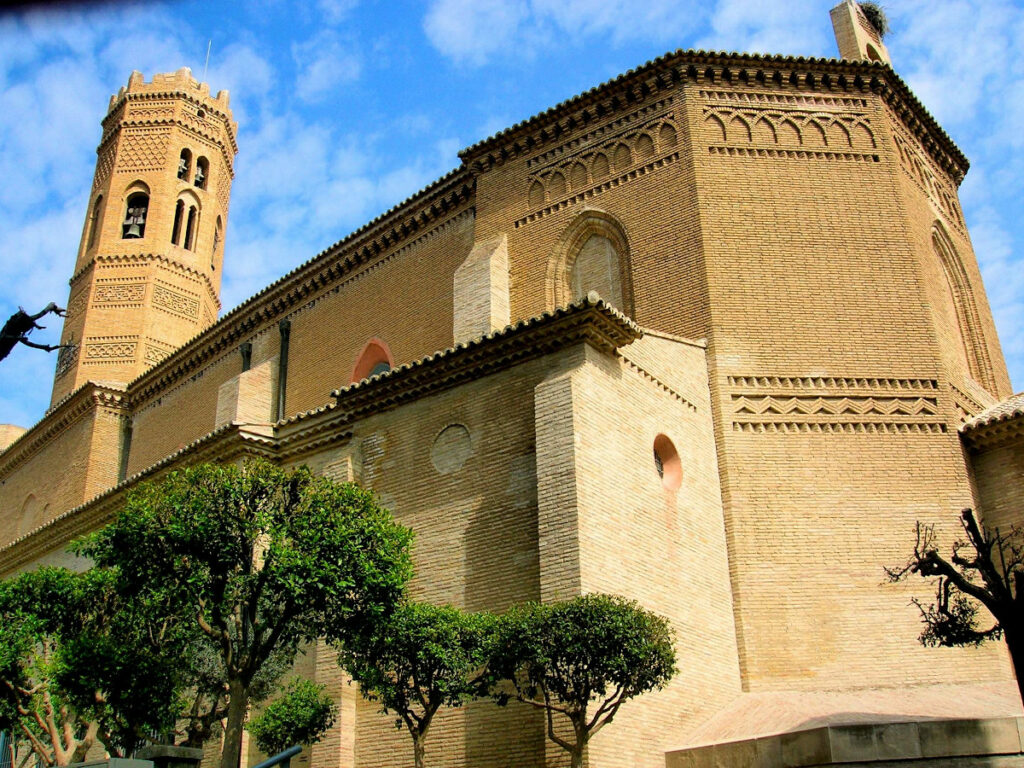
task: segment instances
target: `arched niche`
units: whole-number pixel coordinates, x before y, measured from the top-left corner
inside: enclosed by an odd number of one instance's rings
[[[377,338],[372,338],[364,346],[359,354],[349,379],[352,384],[372,376],[389,371],[393,366],[393,358],[387,345],[381,340]]]
[[[996,389],[993,371],[984,336],[974,294],[967,271],[948,234],[939,222],[935,222],[932,231],[932,244],[933,250],[940,263],[945,280],[947,298],[953,310],[964,357],[971,377],[989,391],[995,393]]]
[[[585,297],[590,291],[595,291],[606,301],[631,317],[634,313],[630,255],[627,235],[619,221],[605,211],[590,209],[581,213],[566,229],[549,259],[546,281],[548,309],[563,306]]]
[[[146,223],[148,218],[150,201],[150,191],[148,185],[141,181],[135,181],[125,189],[124,200],[124,217],[122,223],[122,239],[133,239],[145,237]]]

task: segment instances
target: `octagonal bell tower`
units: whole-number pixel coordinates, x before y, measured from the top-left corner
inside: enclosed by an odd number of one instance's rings
[[[68,346],[59,354],[51,405],[88,381],[126,384],[215,321],[220,307],[219,294],[223,252],[238,127],[232,118],[227,90],[211,97],[208,84],[196,81],[187,67],[170,74],[156,74],[148,84],[140,72],[133,72],[127,86],[111,97],[103,129],[87,213],[70,289],[61,343]]]

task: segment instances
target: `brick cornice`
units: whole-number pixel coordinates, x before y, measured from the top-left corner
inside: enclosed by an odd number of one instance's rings
[[[332,392],[335,402],[297,415],[278,423],[279,444],[285,451],[289,445],[299,445],[366,415],[381,412],[560,350],[583,343],[587,343],[609,354],[642,336],[639,326],[594,294],[577,302],[434,354]]]
[[[1017,414],[1010,417],[976,425],[970,428],[961,427],[960,432],[962,440],[973,450],[982,451],[1007,445],[1016,444],[1024,445],[1024,414]]]
[[[100,527],[112,519],[127,492],[144,480],[152,480],[180,465],[206,461],[228,462],[241,457],[258,456],[274,460],[276,456],[276,442],[272,437],[269,425],[262,430],[249,426],[229,424],[195,441],[90,500],[62,514],[38,528],[0,548],[0,576],[4,576],[50,552],[65,546],[74,539]]]
[[[897,74],[888,66],[880,63],[834,59],[679,50],[662,56],[582,93],[463,150],[459,154],[465,165],[477,174],[515,157],[535,152],[585,126],[601,122],[618,113],[632,109],[661,92],[670,92],[683,82],[720,86],[724,84],[749,86],[806,88],[847,93],[853,91],[878,93],[944,168],[960,183],[969,165],[967,159]]]
[[[191,131],[197,130],[180,120],[172,119],[129,121],[124,120],[125,107],[128,101],[152,101],[170,99],[185,101],[214,115],[224,124],[224,130],[229,140],[232,151],[232,157],[239,152],[233,122],[230,115],[218,107],[216,99],[203,100],[184,90],[171,89],[163,91],[125,92],[108,110],[107,114],[101,122],[104,131],[97,152],[101,149],[116,132],[123,125],[143,125],[174,124]],[[198,132],[202,135],[222,145],[223,143],[220,137]],[[229,167],[234,163],[229,162]]]
[[[126,414],[128,408],[125,390],[117,386],[87,382],[53,406],[43,418],[0,453],[0,478],[7,475],[84,417],[102,408]]]
[[[475,185],[471,176],[463,171],[454,171],[290,272],[231,311],[215,324],[192,339],[160,363],[141,375],[127,386],[134,406],[155,396],[256,331],[288,313],[364,267],[387,258],[409,242],[472,210]]]

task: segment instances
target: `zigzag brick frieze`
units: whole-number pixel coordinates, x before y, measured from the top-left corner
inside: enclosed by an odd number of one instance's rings
[[[787,398],[771,396],[753,397],[733,395],[733,414],[784,416],[807,415],[837,416],[841,415],[858,416],[876,415],[881,416],[905,416],[936,415],[938,411],[937,398],[909,397],[886,398],[869,396],[859,397],[791,397]]]
[[[726,379],[730,390],[730,418],[734,428],[744,432],[749,425],[787,425],[783,431],[794,431],[794,425],[811,424],[849,425],[854,424],[897,427],[913,424],[946,431],[939,399],[938,381],[930,379],[900,379],[865,377],[783,377],[731,376]]]

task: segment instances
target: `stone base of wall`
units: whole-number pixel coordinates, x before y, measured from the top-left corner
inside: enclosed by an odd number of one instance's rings
[[[1024,717],[981,719],[943,719],[827,726],[750,739],[672,751],[666,754],[666,768],[810,768],[839,765],[849,768],[947,768],[999,768],[1024,765]]]

